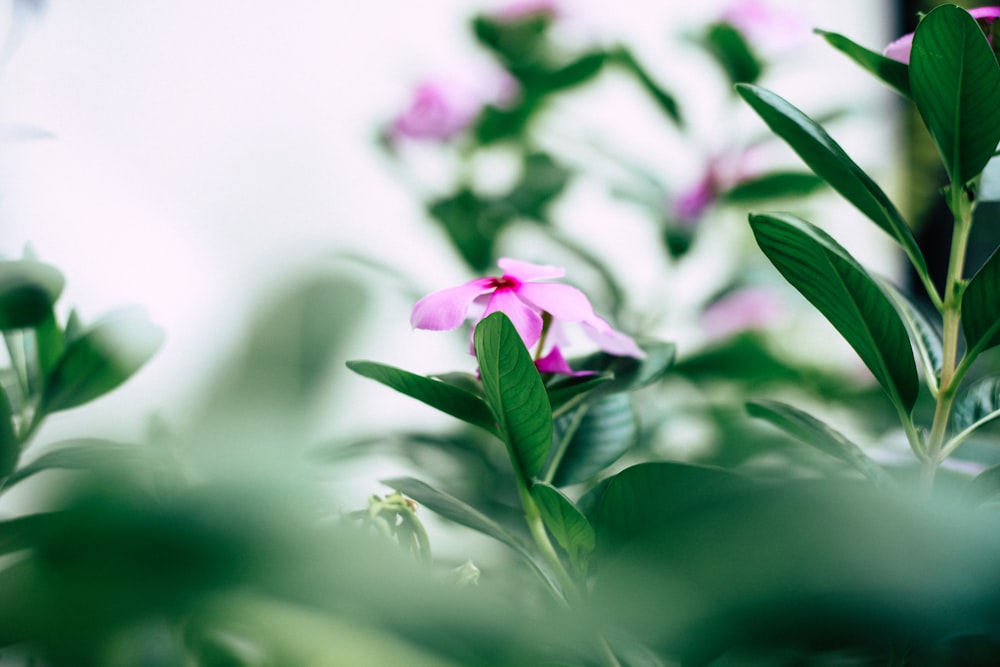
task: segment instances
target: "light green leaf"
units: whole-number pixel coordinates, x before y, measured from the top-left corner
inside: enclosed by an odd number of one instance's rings
[[[595,533],[589,522],[575,505],[563,494],[553,486],[540,482],[532,485],[531,494],[540,511],[546,527],[556,541],[570,557],[570,561],[578,572],[584,572],[586,560],[595,547]]]
[[[1000,377],[989,377],[981,380],[971,386],[957,399],[953,408],[951,426],[954,435],[942,446],[942,457],[949,455],[972,435],[976,430],[1000,417]]]
[[[908,65],[867,49],[839,34],[820,30],[814,30],[820,35],[832,46],[842,52],[888,85],[907,98],[911,97]]]
[[[65,351],[47,379],[39,409],[47,413],[72,408],[95,399],[119,386],[141,368],[160,348],[164,340],[164,331],[135,310],[126,310],[102,319],[67,344]]]
[[[940,372],[943,356],[943,342],[939,328],[934,326],[927,318],[918,305],[888,281],[880,279],[879,283],[895,304],[900,315],[910,334],[911,340],[915,343],[924,371],[927,383],[933,392],[937,392],[937,377]]]
[[[1000,140],[1000,66],[981,28],[968,12],[953,5],[940,5],[922,18],[915,32],[910,59],[910,82],[914,101],[938,148],[950,176],[957,187],[977,176],[991,158]]]
[[[990,257],[968,283],[962,298],[962,325],[968,349],[975,348],[976,353],[1000,344],[1000,249]]]
[[[739,84],[736,89],[774,132],[788,144],[816,174],[900,244],[920,276],[927,282],[927,269],[926,262],[911,231],[899,212],[881,189],[843,150],[818,124],[785,100],[770,91],[747,84]]]
[[[98,439],[79,439],[59,443],[53,448],[16,470],[7,480],[6,488],[43,471],[54,469],[95,470],[104,470],[138,464],[147,470],[152,466],[165,467],[168,461],[161,450],[132,444],[112,442]]]
[[[965,496],[967,500],[976,505],[991,502],[996,502],[1000,497],[1000,463],[987,468],[970,481],[965,491]]]
[[[796,408],[778,401],[766,400],[758,400],[746,403],[747,411],[751,416],[768,421],[803,442],[812,446],[849,465],[875,483],[887,487],[894,486],[894,481],[883,468],[865,454],[863,450],[840,433],[823,422]]]
[[[555,422],[555,435],[562,454],[559,460],[550,463],[557,466],[551,479],[559,487],[588,481],[619,459],[637,443],[639,432],[637,417],[629,395],[619,393],[601,397],[577,409],[584,411],[579,416],[575,410]]]
[[[598,352],[573,363],[574,368],[583,368],[603,373],[611,372],[614,379],[596,390],[599,394],[633,391],[653,384],[663,378],[676,360],[676,344],[655,340],[640,340],[636,342],[645,354],[643,359],[616,356],[603,352]]]
[[[477,324],[474,334],[474,346],[481,373],[486,401],[492,410],[498,424],[501,437],[508,446],[513,463],[525,480],[535,477],[541,469],[552,445],[553,426],[550,404],[544,385],[527,349],[515,328],[505,314],[497,312],[488,316]]]
[[[918,378],[909,339],[899,315],[888,299],[869,275],[842,247],[822,231],[806,222],[791,216],[751,215],[750,224],[757,241],[763,252],[790,284],[818,309],[856,351],[896,406],[908,413],[912,410],[919,390]]]
[[[498,435],[497,429],[493,415],[483,399],[456,383],[450,383],[440,379],[432,379],[390,366],[370,361],[348,361],[347,367],[358,374],[381,383],[391,388],[461,420],[484,429],[490,433]]]

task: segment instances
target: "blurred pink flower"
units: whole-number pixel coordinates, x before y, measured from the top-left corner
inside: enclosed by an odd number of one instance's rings
[[[764,329],[773,325],[785,316],[786,312],[784,305],[772,291],[757,287],[747,287],[730,292],[708,306],[702,315],[701,324],[710,338],[721,339],[742,331],[754,329]]]
[[[464,77],[443,78],[427,80],[417,86],[407,108],[396,117],[390,127],[390,137],[394,139],[401,137],[420,140],[446,141],[471,126],[485,105],[490,104],[502,106],[510,102],[517,94],[517,82],[503,70],[469,73]]]
[[[475,279],[464,284],[435,292],[419,300],[411,313],[411,325],[416,328],[430,330],[452,330],[462,325],[476,305],[482,308],[476,322],[496,311],[506,313],[528,349],[537,344],[541,337],[543,326],[543,313],[547,313],[556,325],[560,323],[579,323],[584,333],[604,351],[614,355],[643,358],[644,354],[632,338],[613,329],[607,321],[596,315],[587,297],[578,289],[561,283],[540,281],[562,277],[566,271],[559,267],[540,265],[502,257],[497,263],[503,271],[502,276]],[[555,347],[556,357],[551,352],[539,361],[551,368],[569,368]]]
[[[679,222],[686,226],[691,226],[699,220],[705,211],[715,200],[719,185],[716,170],[710,165],[698,182],[675,198],[672,204],[673,217]]]
[[[914,33],[909,33],[888,44],[883,51],[883,55],[891,59],[901,62],[905,64],[909,64],[910,54],[912,47]],[[969,10],[969,13],[979,22],[988,26],[1000,16],[1000,7],[996,6],[982,7]]]
[[[552,19],[557,18],[561,12],[556,0],[514,0],[494,11],[491,15],[495,20],[503,22],[512,22],[521,21],[531,18],[542,16]]]
[[[751,44],[762,52],[772,56],[787,52],[803,44],[810,32],[803,16],[799,13],[776,7],[765,0],[736,0],[721,14],[721,19],[739,30]]]

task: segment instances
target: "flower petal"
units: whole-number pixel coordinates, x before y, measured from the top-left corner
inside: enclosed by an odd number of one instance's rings
[[[592,320],[581,323],[582,330],[604,351],[615,356],[626,356],[640,359],[645,358],[645,354],[632,338],[613,329],[609,323],[596,315]]]
[[[528,348],[536,344],[540,337],[543,323],[540,313],[523,301],[511,289],[502,289],[495,292],[491,298],[482,317],[498,311],[506,314]]]
[[[535,361],[535,365],[539,372],[548,373],[555,373],[578,377],[582,376],[595,375],[596,371],[574,371],[569,365],[563,356],[558,346],[555,346],[547,355]]]
[[[474,280],[459,286],[448,288],[429,294],[418,301],[413,308],[410,320],[411,326],[421,329],[441,331],[456,329],[466,320],[469,309],[476,297],[491,290],[491,279],[483,278]]]
[[[883,55],[888,58],[901,62],[905,64],[909,64],[910,55],[914,34],[909,33],[890,43],[883,51]]]
[[[593,308],[588,299],[580,290],[568,285],[556,283],[524,283],[517,288],[517,295],[534,306],[551,314],[554,319],[566,322],[581,322],[596,317]]]
[[[565,275],[565,269],[559,267],[547,265],[540,265],[509,258],[502,258],[498,260],[498,266],[503,269],[505,274],[513,277],[523,282],[526,281],[561,277]]]
[[[988,6],[986,7],[982,7],[970,9],[968,10],[971,16],[976,19],[993,19],[1000,18],[1000,6]]]

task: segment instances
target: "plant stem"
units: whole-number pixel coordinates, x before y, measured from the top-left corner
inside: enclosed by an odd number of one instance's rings
[[[963,274],[969,236],[972,221],[973,205],[959,184],[952,183],[949,204],[954,217],[953,234],[941,313],[943,325],[942,365],[939,379],[937,400],[921,473],[922,485],[929,491],[933,486],[936,470],[941,461],[942,448],[947,432],[947,427],[956,393],[963,374],[957,374],[959,340],[960,336],[962,295],[964,287]]]

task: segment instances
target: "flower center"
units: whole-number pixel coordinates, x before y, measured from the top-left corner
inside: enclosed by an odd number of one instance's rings
[[[502,290],[516,290],[521,286],[521,281],[509,275],[505,275],[501,277],[492,279],[489,286],[495,290],[499,291]]]

